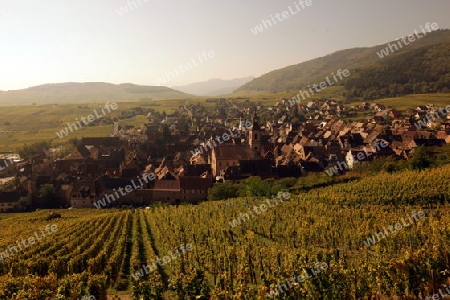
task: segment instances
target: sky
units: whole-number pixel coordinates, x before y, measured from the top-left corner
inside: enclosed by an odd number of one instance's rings
[[[342,49],[379,45],[412,33],[428,22],[436,22],[440,28],[450,28],[450,0],[339,0],[280,0],[104,0],[0,0],[0,90],[14,90],[47,83],[70,82],[100,82],[174,86],[216,78],[229,79],[250,76],[258,77],[270,71],[326,55]],[[265,19],[267,28],[256,34],[252,33],[260,23]]]

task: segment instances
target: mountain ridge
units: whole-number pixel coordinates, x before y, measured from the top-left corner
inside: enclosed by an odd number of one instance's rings
[[[85,103],[113,101],[140,101],[157,100],[176,99],[195,98],[196,96],[181,92],[167,87],[138,85],[129,83],[115,84],[103,82],[65,82],[63,83],[47,83],[18,90],[0,91],[0,105],[8,105],[12,103],[19,105],[29,104],[74,103]]]
[[[321,57],[316,58],[297,64],[271,71],[258,77],[238,88],[233,92],[247,91],[283,92],[289,90],[298,90],[310,83],[318,81],[322,81],[325,77],[339,69],[356,69],[366,67],[379,61],[388,58],[381,58],[376,54],[389,45],[398,41],[391,41],[384,44],[370,47],[359,47],[340,50]],[[393,52],[387,57],[392,58],[407,52],[424,47],[435,45],[446,41],[450,41],[450,30],[441,29],[427,34],[427,36]]]

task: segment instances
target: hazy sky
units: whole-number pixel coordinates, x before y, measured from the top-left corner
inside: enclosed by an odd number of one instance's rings
[[[97,81],[115,83],[131,82],[137,84],[154,85],[154,81],[182,65],[194,61],[196,65],[170,79],[165,85],[171,86],[217,78],[228,79],[249,76],[259,76],[272,70],[295,64],[347,48],[378,45],[410,33],[429,22],[437,22],[440,28],[450,28],[450,0],[312,0],[312,5],[303,9],[297,0],[136,0],[0,0],[0,90],[18,89],[45,83]],[[276,21],[275,25],[256,35],[250,29],[269,19],[271,14]],[[205,50],[214,52],[214,57],[200,63],[198,56]],[[274,14],[288,11],[286,19],[279,22]],[[120,11],[120,7],[127,8],[128,12]],[[288,12],[290,7],[295,14]]]

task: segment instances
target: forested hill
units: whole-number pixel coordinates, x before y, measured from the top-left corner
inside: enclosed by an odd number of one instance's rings
[[[364,72],[364,68],[382,69],[377,71],[382,77],[383,69],[389,64],[398,65],[402,65],[406,58],[424,54],[431,55],[441,53],[442,58],[432,63],[437,66],[443,61],[449,60],[449,51],[445,52],[444,48],[440,53],[440,48],[448,42],[450,42],[450,30],[439,30],[428,34],[424,37],[413,42],[382,58],[377,53],[387,48],[389,43],[382,45],[366,48],[356,48],[343,50],[321,57],[312,60],[273,71],[254,79],[241,87],[236,91],[259,91],[280,92],[288,90],[298,90],[310,83],[323,81],[324,78],[339,69],[347,69],[356,71],[363,70],[365,76],[370,76],[368,72]],[[362,76],[352,71],[352,77],[356,74],[358,79]],[[421,79],[431,74],[421,74]],[[430,60],[434,58],[423,57],[425,64],[425,60]],[[436,48],[435,52],[428,52]],[[411,56],[402,56],[408,54],[409,52]],[[398,57],[400,62],[395,62]],[[441,75],[431,76],[433,79],[437,76]],[[398,43],[394,41],[390,44]],[[354,84],[360,84],[355,81]]]
[[[385,58],[370,66],[355,70],[345,83],[345,87],[348,93],[348,98],[361,97],[367,100],[410,94],[434,93],[439,92],[450,93],[450,41],[441,43],[416,49],[394,56]]]

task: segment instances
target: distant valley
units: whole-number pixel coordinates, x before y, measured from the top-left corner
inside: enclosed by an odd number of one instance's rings
[[[227,80],[221,79],[211,79],[207,81],[188,84],[189,85],[177,86],[171,87],[174,89],[190,94],[201,96],[218,96],[230,94],[237,89],[246,83],[254,79],[251,75],[250,77],[239,78]]]

